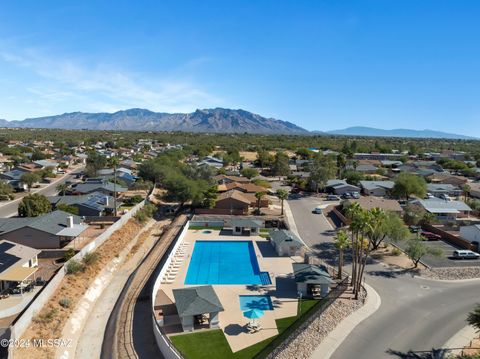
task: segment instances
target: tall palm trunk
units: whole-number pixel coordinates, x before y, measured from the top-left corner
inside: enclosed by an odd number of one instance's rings
[[[339,258],[338,269],[338,273],[337,278],[341,280],[342,276],[342,269],[344,261],[344,251],[345,250],[341,249],[339,251]]]

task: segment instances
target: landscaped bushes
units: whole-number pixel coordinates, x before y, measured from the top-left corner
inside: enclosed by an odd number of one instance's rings
[[[134,217],[138,222],[143,223],[149,219],[150,218],[152,218],[154,213],[156,212],[157,208],[155,205],[151,204],[146,204],[144,207],[137,211],[137,212]]]

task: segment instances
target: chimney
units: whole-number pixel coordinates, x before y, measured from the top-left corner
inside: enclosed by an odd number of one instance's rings
[[[73,228],[73,216],[67,216],[67,227],[69,228]]]

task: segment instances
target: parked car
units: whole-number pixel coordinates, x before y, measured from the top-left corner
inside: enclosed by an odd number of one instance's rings
[[[442,194],[441,193],[440,198],[445,200],[446,201],[451,201],[452,199],[451,197],[446,194]]]
[[[360,194],[357,192],[352,192],[351,194],[352,198],[357,199],[361,198],[360,197]]]
[[[479,259],[480,255],[480,254],[474,252],[470,250],[455,250],[453,253],[453,257],[459,259]]]
[[[410,232],[413,233],[418,233],[421,229],[421,227],[419,226],[414,225],[410,225],[409,228]]]
[[[318,214],[322,214],[322,210],[321,207],[316,207],[313,211],[313,213]]]
[[[426,194],[426,199],[431,199],[436,197],[432,194],[430,193],[429,193]]]
[[[331,201],[341,200],[340,199],[340,197],[336,195],[328,195],[326,198],[326,200]]]
[[[421,234],[421,235],[429,240],[440,240],[442,237],[440,235],[430,232],[426,231],[422,231]]]
[[[351,194],[348,192],[347,192],[343,194],[342,197],[344,199],[351,199],[353,198]]]

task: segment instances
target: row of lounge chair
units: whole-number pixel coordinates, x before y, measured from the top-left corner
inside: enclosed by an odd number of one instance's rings
[[[173,283],[186,255],[186,250],[190,243],[181,243],[170,262],[165,274],[162,280],[162,284],[171,284]]]

